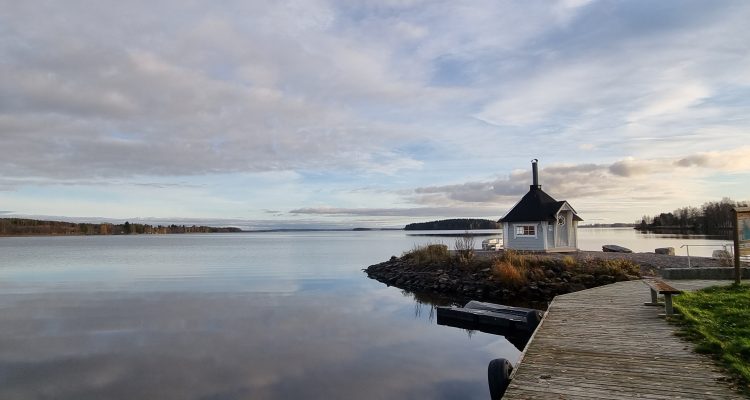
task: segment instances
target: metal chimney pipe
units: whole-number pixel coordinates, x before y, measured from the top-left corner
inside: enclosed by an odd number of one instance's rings
[[[534,189],[538,189],[540,188],[538,178],[538,169],[537,165],[538,161],[536,158],[531,161],[532,163],[533,182],[532,187]]]

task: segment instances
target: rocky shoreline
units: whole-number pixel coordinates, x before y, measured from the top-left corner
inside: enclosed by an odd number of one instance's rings
[[[544,274],[535,274],[534,279],[519,287],[500,283],[492,270],[492,261],[503,255],[501,251],[475,251],[474,258],[484,262],[483,268],[467,268],[455,262],[443,265],[415,265],[406,255],[401,257],[392,256],[390,260],[370,266],[364,270],[370,278],[375,279],[387,285],[418,294],[430,294],[452,299],[458,303],[470,300],[475,300],[506,303],[513,302],[548,302],[558,295],[639,277],[634,275],[597,273],[589,273],[568,269],[562,259],[567,256],[583,263],[607,262],[607,260],[628,260],[639,266],[642,275],[659,275],[664,268],[678,268],[687,267],[687,257],[665,255],[650,253],[613,253],[584,251],[564,254],[540,254],[531,256],[550,260],[541,270]],[[691,257],[691,266],[696,267],[722,267],[720,260],[703,257]]]
[[[511,302],[548,302],[558,295],[630,279],[635,277],[622,274],[614,275],[578,273],[569,271],[561,261],[547,264],[539,275],[524,285],[517,287],[501,284],[493,273],[489,262],[485,268],[475,269],[466,268],[460,265],[438,265],[416,266],[406,257],[397,257],[393,256],[390,260],[370,266],[364,270],[370,278],[375,279],[390,286],[419,294],[431,294],[453,299],[457,302],[475,300],[506,303]]]

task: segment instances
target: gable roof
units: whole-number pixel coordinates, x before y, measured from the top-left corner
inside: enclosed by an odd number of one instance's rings
[[[564,201],[557,201],[546,193],[538,186],[531,185],[529,192],[502,218],[497,222],[520,222],[543,221],[555,221],[557,212],[568,202]],[[571,205],[571,210],[573,210],[573,219],[576,221],[583,221],[573,209]]]

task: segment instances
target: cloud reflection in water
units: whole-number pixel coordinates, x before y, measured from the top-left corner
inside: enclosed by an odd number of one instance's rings
[[[352,399],[489,399],[486,381],[486,363],[496,357],[517,358],[519,352],[502,337],[478,333],[469,336],[460,329],[437,326],[426,315],[414,316],[414,301],[390,287],[366,291],[313,292],[288,296],[245,292],[217,293],[154,292],[137,294],[128,292],[0,294],[0,398],[113,399]]]

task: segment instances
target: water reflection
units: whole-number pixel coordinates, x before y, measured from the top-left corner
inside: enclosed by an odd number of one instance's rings
[[[657,231],[651,230],[644,230],[642,231],[637,231],[639,236],[645,239],[678,239],[701,240],[708,240],[725,241],[732,240],[731,234],[729,235],[710,235],[696,234],[678,230],[661,230]]]
[[[518,359],[519,351],[501,336],[436,325],[434,305],[451,305],[451,300],[427,294],[413,295],[368,279],[361,269],[434,238],[405,236],[403,232],[343,232],[325,233],[101,237],[0,238],[0,399],[128,399],[139,398],[174,399],[488,399],[486,365],[493,358]]]
[[[386,288],[347,298],[322,292],[301,297],[266,295],[255,293],[161,293],[135,294],[124,292],[37,294],[33,296],[0,294],[0,378],[0,398],[113,399],[153,398],[166,399],[349,399],[356,398],[485,399],[489,396],[486,386],[486,363],[501,355],[519,356],[517,351],[501,337],[474,333],[469,341],[462,330],[440,327],[408,311],[413,305],[399,293]]]
[[[446,321],[441,321],[436,318],[437,306],[448,307],[452,306],[463,307],[467,301],[458,300],[433,293],[417,293],[404,290],[400,290],[403,296],[413,298],[414,302],[414,317],[419,318],[426,317],[428,321],[435,321],[438,325],[460,329],[464,331],[470,339],[475,333],[482,332],[503,337],[514,346],[519,352],[523,350],[530,337],[530,333],[504,329],[495,327],[480,327],[472,323],[462,323],[454,320]],[[512,306],[536,309],[541,310],[546,310],[548,304],[539,302],[515,301]]]

